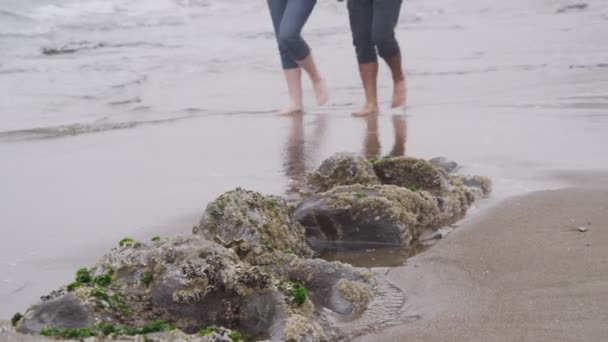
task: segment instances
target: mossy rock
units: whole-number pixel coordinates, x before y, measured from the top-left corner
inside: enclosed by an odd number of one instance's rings
[[[79,328],[92,326],[95,322],[95,317],[94,310],[90,305],[73,294],[67,293],[42,302],[30,308],[24,315],[18,327],[18,331],[24,333],[39,333],[44,329],[50,327],[57,329],[62,329]]]
[[[193,232],[230,247],[237,246],[245,241],[250,247],[265,247],[283,251],[290,251],[299,257],[310,257],[313,253],[306,243],[304,228],[297,222],[292,220],[290,216],[292,210],[283,199],[272,196],[266,196],[256,192],[239,189],[225,193],[208,205],[199,225],[193,229]]]
[[[301,202],[296,208],[294,218],[306,228],[308,242],[315,250],[320,251],[331,249],[362,249],[387,246],[410,246],[417,237],[419,227],[434,225],[440,212],[435,198],[425,191],[414,192],[406,188],[390,185],[382,185],[370,186],[354,185],[335,188],[331,191],[313,196]]]
[[[338,153],[325,160],[317,170],[308,176],[308,185],[318,192],[323,192],[328,191],[338,186],[342,186],[358,184],[365,185],[374,185],[379,183],[371,163],[362,157],[352,153]]]
[[[457,177],[462,183],[472,193],[474,200],[480,199],[486,197],[490,195],[492,191],[492,182],[489,178],[481,176],[462,175]]]
[[[413,191],[423,190],[434,194],[438,194],[449,189],[449,175],[443,170],[434,166],[426,160],[408,157],[398,157],[396,158],[387,158],[377,161],[373,166],[377,176],[383,184],[395,185],[409,189]]]
[[[368,305],[375,296],[376,279],[368,270],[356,268],[350,265],[338,262],[330,262],[320,259],[300,259],[296,258],[290,262],[285,270],[286,276],[304,287],[312,302],[342,316],[355,317],[367,309]]]

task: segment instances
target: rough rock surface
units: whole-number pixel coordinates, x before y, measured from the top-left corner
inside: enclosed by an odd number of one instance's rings
[[[348,316],[355,316],[367,309],[369,302],[373,299],[376,282],[372,274],[362,269],[355,268],[350,265],[337,262],[330,262],[320,259],[300,259],[296,258],[287,265],[286,271],[290,279],[303,283],[308,290],[313,302],[338,314]]]
[[[69,293],[44,302],[39,305],[37,310],[33,310],[27,313],[24,318],[20,328],[21,332],[29,333],[38,332],[47,326],[51,326],[62,329],[67,328],[76,328],[84,326],[91,326],[96,322],[92,311],[87,304],[80,302],[73,294]]]
[[[112,274],[112,283],[103,286],[88,282],[68,292],[64,287],[45,301],[30,308],[18,325],[21,332],[38,333],[44,328],[78,328],[91,327],[101,322],[109,322],[122,326],[140,327],[154,320],[171,321],[182,331],[193,334],[210,325],[215,325],[236,328],[251,340],[334,341],[341,335],[318,308],[323,307],[345,316],[364,310],[375,294],[373,277],[365,272],[343,264],[310,259],[305,259],[270,248],[254,247],[249,250],[250,260],[260,264],[243,261],[235,250],[239,250],[239,245],[227,248],[197,235],[182,236],[146,244],[137,242],[114,249],[100,260],[90,271],[92,279]],[[302,304],[293,298],[294,281],[300,281],[309,292]],[[200,340],[191,335],[185,341]]]
[[[475,200],[485,197],[489,196],[492,191],[492,183],[490,179],[486,177],[480,176],[458,176],[458,180],[460,180],[464,185],[473,195]]]
[[[103,258],[92,270],[92,275],[113,274],[113,282],[106,287],[94,286],[84,286],[33,307],[26,314],[20,329],[29,332],[37,332],[47,326],[55,328],[72,327],[87,327],[102,321],[111,321],[140,327],[146,322],[160,319],[173,322],[185,332],[194,333],[203,327],[214,324],[233,327],[237,326],[250,336],[262,336],[267,333],[275,317],[277,304],[281,300],[281,293],[277,291],[271,275],[262,272],[259,268],[241,264],[236,254],[231,250],[197,236],[175,238],[147,245],[141,243],[117,248]],[[96,319],[81,319],[67,326],[77,312],[87,312],[83,309],[75,310],[85,305],[94,309]],[[52,316],[46,313],[56,303],[69,303],[71,310],[54,310]],[[259,315],[266,317],[266,321],[259,320]]]
[[[228,246],[237,243],[246,242],[252,247],[267,246],[282,251],[288,251],[302,257],[312,257],[312,252],[306,243],[304,238],[305,230],[301,225],[291,219],[291,209],[283,199],[271,196],[265,196],[259,193],[241,189],[237,189],[222,195],[208,205],[198,227],[194,227],[194,233]]]
[[[450,174],[456,172],[460,167],[460,165],[454,161],[448,159],[444,157],[437,157],[429,160],[429,163],[434,166],[441,169]]]
[[[362,157],[352,153],[338,153],[323,162],[316,172],[309,175],[308,184],[316,190],[321,192],[330,190],[337,186],[353,185],[356,184],[369,185],[380,184],[375,174],[371,163]]]
[[[373,167],[382,185],[364,185],[338,186],[328,191],[315,194],[301,201],[296,208],[294,218],[306,228],[307,239],[312,248],[319,252],[329,249],[363,249],[391,245],[411,246],[417,239],[420,228],[435,229],[452,223],[463,217],[474,201],[488,195],[491,190],[491,182],[486,177],[451,175],[446,171],[455,171],[459,165],[444,158],[435,158],[433,162],[409,157],[385,158],[374,161]]]
[[[348,247],[357,249],[368,248],[373,245],[380,246],[408,246],[416,239],[418,227],[431,225],[436,222],[439,214],[439,208],[435,199],[428,193],[423,191],[415,192],[408,189],[392,185],[378,185],[372,186],[355,185],[337,187],[330,191],[312,196],[299,204],[296,209],[293,217],[307,228],[307,238],[313,249],[321,251],[338,247]]]
[[[398,157],[396,158],[384,158],[374,163],[374,169],[378,177],[383,184],[389,184],[398,186],[408,188],[414,191],[423,190],[436,194],[440,193],[447,190],[449,185],[449,177],[445,171],[432,165],[432,164],[425,160],[408,157]]]
[[[170,341],[175,342],[234,342],[230,337],[231,330],[219,327],[215,332],[203,336],[199,334],[193,335],[186,334],[178,329],[166,332],[151,333],[143,335],[128,336],[90,337],[84,341],[91,342],[118,341],[127,342],[166,342]],[[18,333],[15,328],[11,326],[9,322],[0,322],[0,341],[13,342],[50,342],[58,340],[53,338],[35,335]],[[72,338],[70,341],[74,341]]]

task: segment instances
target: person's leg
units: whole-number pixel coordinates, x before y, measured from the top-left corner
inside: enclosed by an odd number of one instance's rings
[[[402,66],[402,59],[399,45],[395,36],[395,29],[398,23],[402,0],[374,0],[373,11],[372,40],[377,47],[379,55],[386,61],[391,71],[394,84],[394,88],[392,104],[393,107],[400,107],[406,104],[406,81]]]
[[[328,99],[328,94],[326,84],[317,67],[308,45],[301,36],[302,30],[316,4],[316,0],[287,0],[287,4],[279,30],[279,40],[282,45],[285,46],[289,54],[297,63],[302,68],[307,72],[312,82],[318,104],[322,105],[326,103]]]
[[[283,18],[285,10],[287,6],[287,0],[268,0],[268,4],[277,40],[281,58],[281,61],[288,89],[290,100],[288,106],[279,112],[282,114],[291,114],[303,111],[302,96],[301,70],[296,62],[291,58],[287,47],[282,44],[279,38],[279,33],[281,22]]]
[[[372,38],[373,0],[348,0],[349,20],[353,37],[353,41],[356,51],[360,75],[365,93],[365,104],[361,109],[353,113],[353,115],[362,116],[378,113],[377,81],[378,69],[377,56],[376,49],[373,43]]]

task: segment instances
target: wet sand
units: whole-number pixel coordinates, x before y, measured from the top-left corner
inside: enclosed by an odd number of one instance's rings
[[[420,315],[417,321],[357,339],[358,342],[372,341],[605,341],[608,337],[608,220],[608,181],[589,187],[539,192],[510,199],[472,220],[427,251],[409,260],[405,266],[390,269],[389,278],[407,293],[406,315]],[[580,226],[590,227],[584,234],[576,229]]]

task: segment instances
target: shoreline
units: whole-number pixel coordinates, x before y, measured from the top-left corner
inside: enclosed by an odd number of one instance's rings
[[[407,323],[356,337],[352,341],[362,342],[380,339],[384,341],[418,340],[423,341],[468,340],[477,341],[502,340],[496,336],[504,336],[505,342],[517,339],[544,341],[571,340],[584,336],[583,340],[595,341],[608,335],[604,322],[608,321],[608,311],[599,304],[608,300],[608,292],[602,290],[608,285],[608,254],[601,249],[608,241],[608,230],[602,229],[608,221],[608,172],[562,172],[555,176],[571,186],[553,190],[544,190],[498,199],[490,198],[478,203],[474,213],[468,214],[456,223],[457,228],[419,254],[407,259],[403,266],[385,267],[387,279],[394,285],[404,291],[407,298],[403,315],[408,318]],[[31,342],[52,340],[39,336],[15,335],[1,329],[6,326],[4,322],[0,326],[0,341],[16,341]],[[588,225],[590,230],[584,233],[577,231],[579,225]],[[562,310],[565,306],[572,307],[574,311]],[[592,176],[601,182],[593,185]],[[566,257],[567,262],[554,260]]]
[[[598,341],[608,337],[608,308],[601,304],[608,302],[608,251],[604,248],[608,240],[608,183],[604,181],[593,189],[587,177],[570,175],[566,177],[574,182],[577,177],[587,180],[576,186],[558,190],[540,191],[506,199],[461,226],[428,250],[408,260],[404,266],[390,268],[388,278],[406,293],[407,299],[405,314],[421,316],[417,321],[359,337],[353,341],[402,341],[405,337],[409,341],[444,341],[448,340],[489,341],[533,340],[538,341]],[[590,229],[584,233],[577,230],[577,226],[586,226]]]

